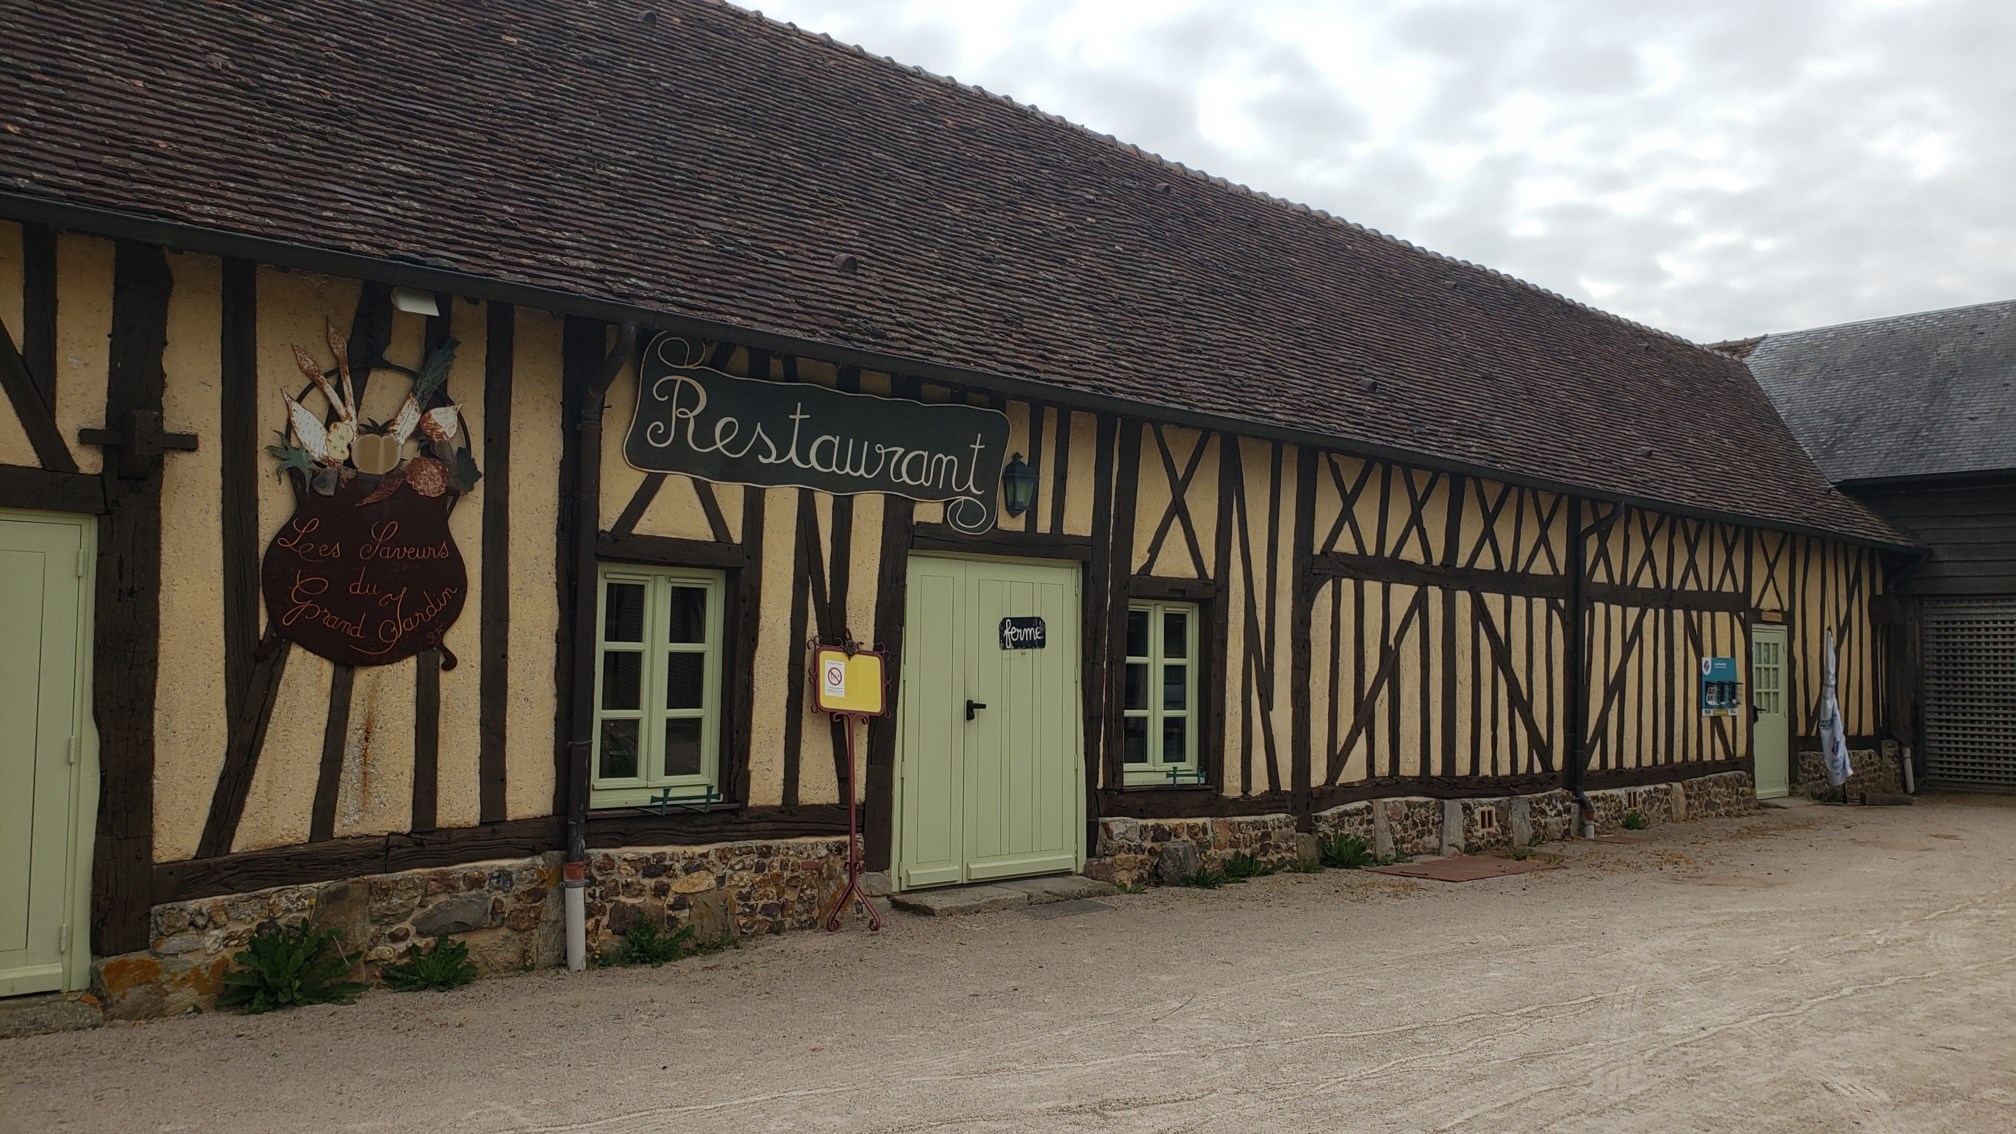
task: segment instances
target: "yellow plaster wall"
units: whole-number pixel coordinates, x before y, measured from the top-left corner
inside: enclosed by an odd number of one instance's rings
[[[1167,578],[1210,578],[1216,533],[1219,464],[1215,436],[1176,427],[1163,427],[1162,434],[1176,469],[1173,479],[1164,462],[1152,427],[1143,426],[1132,552],[1132,571]],[[1183,499],[1198,543],[1193,553],[1180,518],[1170,516],[1178,482],[1200,445],[1205,447]],[[1148,558],[1152,540],[1166,518],[1169,525],[1153,561]]]
[[[788,710],[787,672],[803,654],[802,643],[791,642],[791,603],[801,600],[794,593],[798,489],[781,489],[749,489],[764,496],[764,542],[757,567],[760,572],[760,615],[756,620],[757,642],[753,665],[756,676],[752,708],[748,802],[752,805],[778,804],[782,799],[785,722]]]
[[[221,483],[219,338],[221,321],[221,262],[214,258],[174,254],[168,259],[174,282],[169,299],[163,409],[165,428],[198,434],[197,451],[169,453],[164,460],[159,665],[156,689],[155,854],[158,860],[183,859],[194,855],[225,753],[228,728],[224,682]]]
[[[79,429],[103,426],[108,373],[115,247],[112,241],[66,233],[58,236],[57,377],[57,424],[81,472],[98,473],[102,468],[102,449],[76,441]]]
[[[24,266],[21,225],[0,221],[0,324],[4,324],[17,349],[22,347]],[[0,465],[38,466],[39,462],[32,446],[15,413],[10,400],[0,397]]]
[[[509,462],[512,544],[508,567],[511,595],[506,724],[507,777],[506,804],[511,819],[553,814],[556,693],[554,646],[559,629],[557,586],[559,489],[563,433],[561,407],[561,319],[543,312],[519,309],[514,320],[511,457]],[[480,483],[468,506],[480,511],[483,490]]]

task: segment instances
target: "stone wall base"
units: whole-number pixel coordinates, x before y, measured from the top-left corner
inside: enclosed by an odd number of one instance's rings
[[[1110,818],[1099,820],[1097,845],[1084,867],[1087,877],[1123,885],[1139,885],[1155,877],[1170,844],[1178,844],[1184,858],[1195,856],[1197,866],[1218,867],[1235,854],[1246,854],[1275,869],[1293,864],[1297,859],[1295,818],[1286,814],[1198,819],[1156,819]]]
[[[1360,837],[1377,857],[1477,853],[1563,839],[1573,834],[1578,810],[1573,795],[1563,790],[1504,797],[1457,799],[1393,797],[1347,803],[1314,815],[1313,833],[1322,840],[1346,834]],[[1278,868],[1297,861],[1295,819],[1285,813],[1258,816],[1210,819],[1101,819],[1098,844],[1085,869],[1088,876],[1126,886],[1161,880],[1157,870],[1172,844],[1184,844],[1183,856],[1194,852],[1202,865],[1220,865],[1233,854],[1245,853]],[[1752,777],[1746,772],[1727,772],[1680,782],[1589,791],[1599,831],[1620,830],[1628,813],[1636,812],[1651,825],[1690,819],[1743,814],[1756,806]]]
[[[360,955],[359,977],[370,982],[414,945],[443,934],[464,942],[481,975],[492,976],[564,963],[560,854],[301,885],[160,905],[153,909],[149,949],[95,961],[93,993],[109,1019],[138,1019],[212,1008],[236,953],[265,925],[299,920],[340,933],[343,947]],[[685,847],[596,850],[589,853],[588,930],[591,955],[606,955],[640,921],[673,930],[691,925],[696,944],[811,927],[841,888],[845,839],[809,838]],[[1315,835],[1357,834],[1380,856],[1473,853],[1563,838],[1571,833],[1577,809],[1567,792],[1478,799],[1385,798],[1346,804],[1315,815]],[[1306,855],[1290,814],[1194,819],[1102,819],[1087,876],[1133,886],[1155,879],[1162,862],[1219,867],[1239,853],[1278,869]],[[1634,809],[1652,823],[1740,813],[1755,806],[1751,777],[1739,771],[1672,784],[1591,791],[1599,828],[1616,829]]]
[[[340,932],[344,949],[360,954],[359,978],[376,983],[384,964],[398,961],[412,945],[446,934],[466,944],[481,976],[494,976],[564,963],[564,904],[560,890],[561,853],[295,886],[155,906],[150,949],[95,961],[93,991],[109,1019],[139,1019],[213,1008],[234,956],[263,925],[301,921]],[[599,850],[589,852],[588,930],[591,958],[612,951],[631,927],[644,919],[663,929],[693,925],[696,943],[811,926],[841,884],[846,839],[819,838],[670,848]]]
[[[1880,749],[1849,750],[1851,774],[1844,786],[1851,800],[1866,792],[1881,794],[1902,794],[1904,790],[1901,747],[1886,740]],[[1822,795],[1836,790],[1828,783],[1823,754],[1817,750],[1797,752],[1792,773],[1792,794]]]

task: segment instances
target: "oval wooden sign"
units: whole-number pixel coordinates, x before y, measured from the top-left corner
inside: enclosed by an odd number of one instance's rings
[[[265,605],[279,632],[314,653],[344,665],[390,665],[441,644],[468,597],[466,565],[449,531],[448,517],[455,495],[424,496],[404,488],[369,504],[359,504],[379,485],[380,477],[361,473],[338,485],[331,496],[305,490],[300,477],[290,474],[297,508],[267,548],[261,570]]]

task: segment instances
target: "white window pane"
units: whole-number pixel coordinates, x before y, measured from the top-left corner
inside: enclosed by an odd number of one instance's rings
[[[665,775],[673,777],[689,777],[701,774],[703,765],[702,741],[705,722],[699,718],[672,718],[664,721],[665,762]]]
[[[637,777],[639,766],[639,720],[605,720],[601,723],[599,777],[605,779],[628,779]]]
[[[610,581],[605,588],[603,641],[637,643],[643,641],[646,588],[642,582]]]
[[[605,710],[636,710],[641,709],[643,657],[642,652],[626,651],[606,651],[603,655],[603,669],[601,687],[601,708]]]
[[[1128,613],[1126,633],[1126,657],[1148,657],[1150,650],[1151,611],[1145,609],[1130,609]]]
[[[1129,663],[1124,666],[1123,693],[1123,709],[1136,710],[1144,710],[1148,708],[1149,665],[1143,663]]]
[[[1131,765],[1146,765],[1149,759],[1148,742],[1148,730],[1149,722],[1146,717],[1128,717],[1123,722],[1123,735],[1122,739],[1123,763]]]
[[[668,613],[666,621],[667,642],[673,644],[706,642],[707,608],[708,591],[700,587],[674,585],[669,589]]]
[[[706,653],[679,652],[666,654],[666,695],[665,706],[666,710],[704,709]]]
[[[1163,726],[1163,749],[1161,755],[1162,762],[1166,764],[1187,764],[1190,758],[1189,747],[1189,720],[1185,717],[1172,717],[1164,717]]]

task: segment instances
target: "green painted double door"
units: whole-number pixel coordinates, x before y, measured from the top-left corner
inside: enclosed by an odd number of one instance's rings
[[[896,848],[897,886],[907,889],[1077,870],[1082,864],[1083,815],[1082,724],[1079,682],[1079,584],[1076,566],[917,556],[909,564],[899,710],[900,744]]]
[[[88,629],[89,520],[0,511],[0,996],[80,987],[89,970],[82,930],[91,783],[85,776],[90,749],[83,712],[84,650]]]

